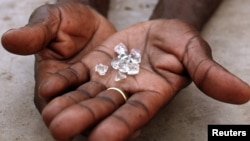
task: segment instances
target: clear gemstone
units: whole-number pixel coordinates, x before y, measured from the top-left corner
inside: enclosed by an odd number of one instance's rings
[[[119,43],[119,44],[115,46],[114,50],[117,54],[121,55],[119,54],[127,54],[127,50],[128,51],[126,46],[122,43]]]
[[[119,55],[118,55],[117,59],[122,62],[130,62],[131,56],[126,54],[121,54]]]
[[[141,61],[141,55],[139,50],[135,49],[131,49],[130,54],[131,58],[131,62],[134,63],[140,63]]]
[[[117,59],[113,59],[111,62],[111,64],[112,68],[117,69],[115,70],[119,69],[119,60]]]
[[[108,70],[108,66],[101,64],[97,64],[95,67],[95,71],[99,73],[99,75],[103,75],[101,76],[105,75]]]
[[[140,65],[137,63],[129,63],[128,65],[128,69],[127,74],[130,75],[134,75],[138,74],[140,69]]]
[[[134,75],[138,74],[140,70],[140,66],[139,64],[141,61],[141,55],[140,50],[135,49],[131,49],[129,54],[128,55],[128,50],[126,46],[122,43],[119,43],[119,44],[115,46],[114,51],[118,54],[116,58],[111,61],[111,64],[112,68],[118,70],[118,73],[115,79],[115,81],[119,81],[127,78],[127,75]]]
[[[120,61],[119,64],[119,71],[123,73],[127,73],[129,69],[128,67],[128,63],[125,61]]]
[[[127,75],[119,71],[116,77],[115,76],[115,81],[119,81],[127,78]]]

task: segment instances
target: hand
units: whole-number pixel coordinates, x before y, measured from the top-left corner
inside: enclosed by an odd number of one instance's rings
[[[88,76],[86,72],[79,72],[81,67],[83,67],[79,62],[82,57],[102,42],[102,41],[115,32],[114,27],[103,17],[89,7],[76,0],[71,2],[70,0],[52,5],[45,5],[38,8],[31,15],[29,23],[25,27],[10,30],[3,35],[2,39],[2,43],[5,48],[11,52],[23,55],[36,54],[35,75],[36,82],[35,95],[35,102],[40,112],[46,106],[48,101],[54,97],[68,91],[82,84]],[[70,79],[78,79],[74,83],[70,83]],[[71,68],[77,72],[70,72]],[[76,76],[73,74],[81,74],[80,76]],[[58,83],[58,79],[63,82]],[[63,78],[69,78],[69,81]]]
[[[111,36],[100,45],[85,55],[71,67],[51,76],[52,80],[47,87],[49,90],[57,87],[59,81],[64,88],[69,84],[74,84],[83,79],[84,83],[76,89],[55,98],[46,106],[42,113],[45,122],[49,127],[53,136],[59,141],[69,140],[78,134],[85,131],[89,131],[88,140],[93,141],[101,140],[114,141],[125,140],[142,128],[148,121],[154,117],[158,110],[172,99],[181,89],[185,87],[192,81],[207,95],[224,102],[239,104],[248,101],[250,96],[250,87],[245,83],[230,73],[218,64],[212,58],[211,51],[209,46],[192,27],[182,22],[175,20],[157,20],[138,24],[122,31],[118,32]],[[120,42],[124,43],[129,49],[135,48],[140,50],[142,55],[142,61],[140,65],[140,73],[134,76],[130,76],[126,79],[117,82],[113,80],[117,74],[117,70],[111,69],[110,62],[116,55],[113,49]],[[105,76],[100,76],[94,69],[98,62],[109,66],[109,70]],[[106,90],[111,87],[115,87],[124,91],[129,97],[126,102],[120,94],[114,90]],[[58,76],[63,74],[64,78]],[[88,74],[88,77],[84,76]]]

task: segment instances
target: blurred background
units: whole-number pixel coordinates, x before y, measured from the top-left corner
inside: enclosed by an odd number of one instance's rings
[[[158,114],[150,123],[143,128],[142,133],[137,141],[207,141],[207,124],[250,124],[250,102],[243,105],[235,105],[227,104],[213,100],[202,93],[192,84],[184,89],[167,105]],[[33,95],[34,85],[33,72],[34,56],[20,56],[8,53],[0,46],[0,141],[54,141],[43,122],[33,103]],[[202,36],[206,39],[211,46],[215,60],[224,66],[230,71],[245,81],[250,83],[250,16],[250,0],[225,0],[207,24],[202,32]],[[111,0],[111,9],[109,13],[109,18],[116,26],[120,30],[138,22],[145,21],[149,18],[157,0]],[[41,0],[37,1],[31,0],[24,0],[20,1],[16,0],[0,0],[0,35],[10,28],[17,28],[26,24],[31,13],[35,8],[45,3],[53,3],[55,0]],[[85,139],[79,136],[73,141],[84,141]]]

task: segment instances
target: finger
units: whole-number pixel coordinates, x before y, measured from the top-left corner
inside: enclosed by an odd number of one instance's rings
[[[39,88],[38,89],[38,95],[44,99],[49,100],[54,97],[58,95],[58,94],[65,93],[65,92],[75,88],[81,84],[89,80],[89,71],[85,64],[81,62],[77,62],[79,63],[74,64],[68,68],[63,69],[59,71],[54,74],[52,74],[44,79],[40,84]]]
[[[52,100],[45,108],[42,113],[43,119],[48,127],[51,122],[60,112],[69,107],[72,105],[76,104],[81,101],[84,101],[91,98],[95,97],[96,95],[97,94],[106,89],[106,87],[100,83],[95,81],[91,81],[85,84],[84,84],[78,88],[74,91],[67,93]]]
[[[54,138],[58,140],[67,140],[78,134],[82,133],[84,131],[93,126],[97,123],[104,118],[109,115],[122,104],[125,102],[123,98],[118,91],[111,90],[107,90],[105,91],[104,91],[99,94],[95,98],[80,102],[69,107],[64,110],[57,115],[52,121],[49,127]]]
[[[142,92],[134,94],[129,99],[124,105],[115,111],[112,115],[108,117],[95,127],[95,128],[91,133],[89,137],[89,141],[103,140],[112,141],[121,141],[126,140],[130,137],[146,124],[148,121],[152,119],[152,118],[162,106],[172,98],[173,94],[171,91],[165,91],[165,93],[164,94],[160,94],[156,92]]]
[[[45,5],[40,7],[34,11],[30,18],[29,24],[23,27],[16,29],[12,29],[3,34],[2,39],[2,43],[6,50],[10,51],[10,52],[22,55],[27,55],[35,53],[39,51],[44,47],[54,38],[58,28],[59,24],[59,11],[54,7],[50,5]]]
[[[224,68],[214,61],[212,59],[211,51],[209,45],[203,40],[199,37],[195,37],[190,39],[189,43],[186,48],[186,53],[185,53],[183,62],[187,69],[194,82],[197,86],[200,89],[209,96],[218,100],[229,103],[240,104],[247,102],[250,98],[250,89],[249,85],[240,79],[229,72]]]

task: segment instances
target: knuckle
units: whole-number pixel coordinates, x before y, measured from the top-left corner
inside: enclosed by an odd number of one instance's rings
[[[71,138],[71,134],[69,133],[71,133],[68,129],[68,128],[64,126],[63,122],[60,120],[54,120],[51,124],[49,128],[52,136],[57,140],[67,140]]]
[[[45,107],[42,113],[42,117],[44,121],[48,126],[51,122],[56,116],[64,107],[66,105],[63,98],[62,97],[58,97],[56,98],[52,101],[51,100],[50,104]]]

